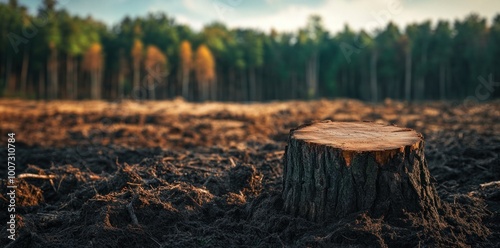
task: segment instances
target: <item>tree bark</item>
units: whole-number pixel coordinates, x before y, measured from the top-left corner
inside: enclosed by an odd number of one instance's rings
[[[403,217],[406,212],[419,212],[429,219],[439,219],[437,210],[441,204],[431,180],[424,154],[424,141],[420,134],[411,129],[366,122],[335,122],[325,121],[299,127],[291,131],[288,145],[285,150],[283,187],[284,209],[290,214],[318,222],[340,218],[353,213],[364,211],[375,217]]]
[[[151,76],[148,75],[147,78],[147,87],[149,95],[149,100],[156,100],[156,90],[157,84],[159,85],[162,83],[160,82],[156,82],[156,79]]]
[[[73,73],[73,78],[72,82],[73,86],[72,85],[73,91],[73,99],[78,99],[78,90],[79,92],[78,85],[79,76],[78,63],[78,59],[75,59],[73,64],[72,75]]]
[[[125,78],[123,69],[124,67],[122,60],[123,61],[121,58],[120,63],[118,75],[118,87],[117,96],[119,99],[123,99],[125,94],[124,93],[124,82]]]
[[[209,81],[209,85],[211,93],[211,100],[213,101],[217,101],[218,99],[217,92],[218,94],[217,87],[218,89],[217,85],[218,83],[217,79],[213,79]]]
[[[241,72],[242,78],[241,77],[242,83],[241,82],[242,91],[242,101],[249,101],[248,92],[248,84],[246,70],[243,69]]]
[[[185,100],[189,100],[189,68],[183,68],[182,71],[182,94]]]
[[[133,70],[134,70],[133,81],[132,96],[134,96],[134,92],[141,92],[140,85],[140,62],[138,61],[134,61]],[[138,93],[137,96],[140,100],[141,97]]]
[[[75,90],[73,87],[74,85],[72,81],[73,77],[73,60],[72,55],[68,54],[66,58],[66,86],[67,94],[69,99],[75,100],[75,93],[74,95]]]
[[[248,70],[249,80],[249,90],[250,96],[249,100],[252,101],[257,101],[257,95],[256,84],[255,73],[255,69],[252,65]]]
[[[15,81],[11,79],[12,65],[12,58],[8,56],[7,58],[6,65],[6,76],[5,81],[7,90],[10,94],[14,92],[15,90]]]
[[[377,73],[377,65],[378,53],[377,51],[373,51],[372,54],[370,62],[370,81],[372,97],[372,101],[374,102],[378,101],[378,92]]]
[[[39,99],[45,99],[46,97],[46,90],[45,81],[46,83],[45,74],[45,67],[42,67],[42,68],[39,73],[39,78],[38,91]]]
[[[21,85],[20,90],[22,95],[27,96],[27,78],[29,62],[29,46],[27,46],[24,50],[23,61],[22,65],[20,81],[21,81]]]
[[[415,88],[416,86],[415,94],[416,92],[416,99],[418,100],[422,100],[426,98],[424,95],[425,95],[425,89],[427,69],[427,44],[424,44],[423,51],[421,57],[421,63],[419,73],[419,78],[416,83]]]
[[[439,84],[440,100],[444,100],[446,97],[446,93],[445,74],[445,66],[443,60],[440,64],[440,68],[439,73],[440,74],[439,79]]]
[[[411,99],[411,88],[412,68],[412,51],[411,47],[406,51],[405,70],[405,100],[409,102]]]
[[[101,85],[102,77],[102,73],[101,69],[97,68],[99,69],[95,69],[90,72],[91,80],[91,99],[96,100],[101,99],[102,91],[102,83]]]
[[[48,73],[49,85],[49,90],[48,94],[50,99],[52,100],[57,98],[58,96],[58,85],[59,87],[58,78],[58,53],[56,48],[51,48],[50,54],[49,56],[49,60],[47,64],[48,68],[47,73]]]
[[[318,81],[318,53],[317,51],[313,51],[313,52],[308,60],[306,64],[306,70],[305,72],[307,88],[307,98],[309,99],[313,99],[317,97]]]
[[[236,80],[235,70],[234,68],[230,68],[229,71],[229,83],[228,88],[229,93],[228,98],[229,101],[236,101],[238,100],[236,96],[237,92],[236,94],[235,86]]]

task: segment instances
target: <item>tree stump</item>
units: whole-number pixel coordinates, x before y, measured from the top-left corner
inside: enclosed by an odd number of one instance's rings
[[[422,135],[411,129],[368,122],[337,122],[326,121],[301,126],[291,131],[288,145],[285,150],[284,161],[283,197],[285,211],[295,216],[300,216],[313,221],[319,221],[338,218],[357,212],[364,211],[375,217],[403,217],[404,212],[418,212],[426,218],[438,218],[438,210],[441,205],[440,200],[432,183],[424,155],[424,143]]]

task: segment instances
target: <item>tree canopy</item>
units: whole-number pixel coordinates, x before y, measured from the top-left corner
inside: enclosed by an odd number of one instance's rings
[[[324,26],[320,16],[314,15],[304,22],[304,26],[294,32],[263,31],[247,28],[229,28],[222,22],[209,23],[199,31],[195,31],[164,13],[153,13],[140,17],[124,17],[120,23],[110,27],[89,16],[85,18],[72,15],[57,5],[57,0],[45,0],[34,16],[15,0],[11,0],[0,5],[0,92],[3,96],[43,99],[97,99],[138,98],[161,99],[181,96],[189,100],[252,101],[346,97],[375,101],[391,98],[412,101],[435,99],[451,99],[462,100],[476,93],[476,89],[489,80],[498,81],[500,77],[500,13],[490,22],[475,13],[458,20],[425,21],[401,27],[392,22],[374,32],[354,31],[347,25],[339,33],[330,33]],[[152,87],[149,78],[161,79],[147,71],[152,65],[162,69],[161,82]],[[491,99],[500,95],[500,91],[493,87],[486,87],[480,100]]]

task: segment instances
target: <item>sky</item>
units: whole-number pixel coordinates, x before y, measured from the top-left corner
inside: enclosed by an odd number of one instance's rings
[[[341,31],[346,23],[355,30],[363,29],[369,31],[384,27],[390,20],[402,27],[409,23],[419,22],[431,19],[434,23],[441,19],[452,21],[463,18],[473,12],[487,18],[489,23],[500,11],[500,0],[59,0],[58,7],[67,9],[70,13],[82,16],[92,15],[96,19],[100,20],[111,26],[118,23],[127,15],[132,17],[145,16],[149,12],[164,12],[180,23],[187,24],[196,30],[200,30],[204,25],[214,21],[223,21],[229,27],[236,27],[255,28],[266,32],[273,28],[279,31],[295,31],[305,25],[308,16],[315,14],[320,15],[327,30],[333,33]],[[18,0],[21,4],[27,6],[31,13],[35,13],[43,0]],[[7,2],[7,0],[0,0],[0,2]]]

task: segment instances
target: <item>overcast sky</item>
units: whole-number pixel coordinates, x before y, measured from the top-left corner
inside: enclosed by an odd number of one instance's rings
[[[83,16],[90,15],[110,25],[116,24],[125,16],[144,16],[149,12],[162,11],[175,18],[178,22],[187,24],[197,30],[202,28],[204,24],[217,20],[225,22],[229,27],[246,27],[257,28],[266,32],[273,28],[282,31],[294,31],[305,25],[308,16],[312,14],[319,14],[322,18],[327,29],[332,32],[340,31],[346,23],[356,30],[363,29],[373,32],[374,28],[385,26],[389,19],[401,26],[410,23],[430,19],[434,21],[441,19],[451,20],[462,19],[471,12],[477,13],[491,21],[496,14],[500,13],[500,0],[140,0],[60,0],[58,6],[66,8],[71,13]],[[19,2],[28,7],[31,13],[35,13],[43,0],[20,0]],[[0,0],[2,3],[8,0]]]

